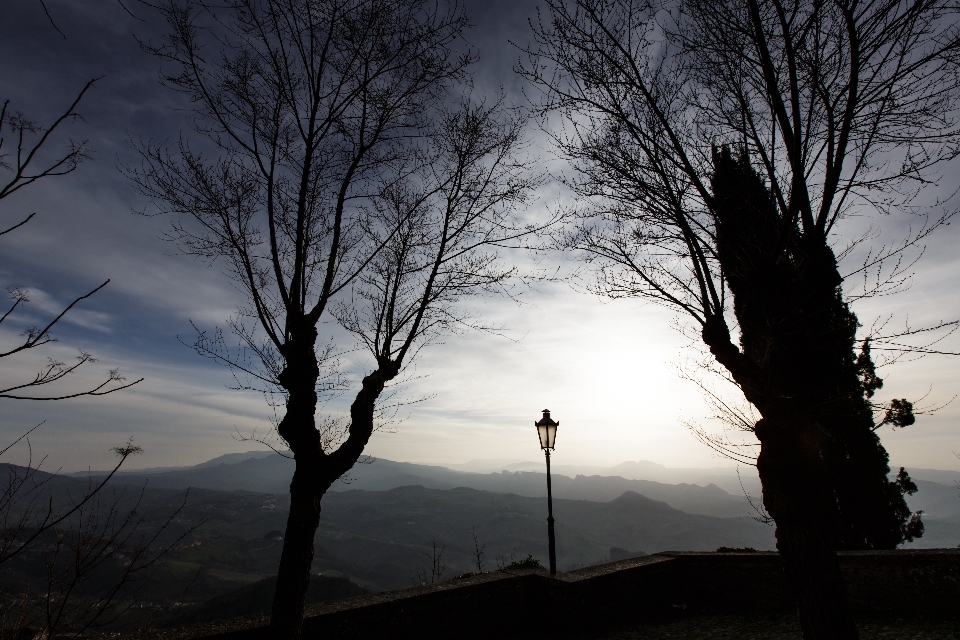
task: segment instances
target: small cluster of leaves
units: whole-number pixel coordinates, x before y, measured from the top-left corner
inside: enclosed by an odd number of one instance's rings
[[[539,569],[545,569],[538,559],[534,558],[531,554],[528,553],[527,557],[521,560],[517,560],[510,563],[500,569],[501,571],[510,570]]]

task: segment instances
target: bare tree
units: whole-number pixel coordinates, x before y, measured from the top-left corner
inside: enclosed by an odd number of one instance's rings
[[[763,486],[763,505],[776,522],[778,547],[796,596],[804,638],[856,638],[835,554],[836,548],[891,548],[923,533],[918,513],[911,515],[902,496],[916,488],[904,472],[888,481],[888,457],[875,431],[881,425],[907,426],[915,420],[910,402],[893,400],[875,416],[872,398],[881,385],[868,348],[903,348],[911,329],[858,342],[858,322],[841,290],[845,281],[872,271],[877,278],[858,295],[884,293],[903,285],[903,254],[948,220],[952,212],[933,213],[902,243],[872,252],[859,268],[843,274],[834,248],[843,218],[858,213],[916,212],[919,194],[957,154],[958,38],[955,4],[948,1],[895,2],[704,0],[677,3],[624,0],[547,0],[546,14],[534,26],[536,41],[520,71],[541,90],[543,112],[560,115],[563,125],[551,129],[558,149],[574,164],[570,184],[588,204],[579,225],[561,241],[597,267],[596,292],[613,297],[644,297],[679,311],[696,322],[703,344],[762,417],[750,427],[762,445],[757,464]]]
[[[33,587],[40,576],[45,578],[40,594],[27,591],[23,597],[0,603],[3,610],[3,635],[24,625],[41,625],[48,637],[68,635],[77,636],[120,611],[130,585],[172,546],[150,548],[169,528],[179,510],[157,528],[148,532],[136,498],[131,505],[123,490],[114,493],[112,501],[105,498],[106,487],[129,457],[142,451],[131,443],[112,449],[120,460],[103,478],[91,479],[78,495],[56,498],[55,486],[62,479],[41,470],[43,460],[35,460],[28,439],[39,424],[0,450],[0,457],[24,442],[30,451],[26,467],[5,464],[6,479],[0,486],[0,567],[5,587],[9,587],[11,565],[21,563],[28,565]],[[80,117],[77,107],[96,81],[89,80],[71,103],[49,126],[42,126],[4,102],[0,112],[0,200],[5,204],[15,201],[14,196],[54,178],[70,174],[91,155],[86,142],[69,139],[61,144],[65,128]],[[78,392],[62,385],[83,366],[97,361],[88,353],[81,350],[75,361],[67,363],[51,358],[33,376],[0,390],[0,398],[9,400],[52,401],[110,394],[142,382],[142,378],[129,383],[115,368],[101,381]],[[0,350],[6,368],[17,367],[15,359],[56,341],[53,333],[57,324],[75,307],[107,286],[108,280],[66,305],[59,313],[39,326],[28,326],[20,334],[22,341]],[[0,324],[12,323],[29,302],[30,292],[20,287],[7,289],[12,302],[0,318]],[[20,213],[4,223],[0,235],[4,241],[37,215]],[[45,605],[37,610],[38,601]]]
[[[339,448],[357,459],[375,427],[377,403],[386,383],[393,380],[421,349],[440,336],[467,330],[498,331],[464,307],[464,298],[484,294],[510,295],[519,269],[503,259],[501,250],[508,247],[518,248],[556,222],[550,217],[535,224],[524,221],[518,210],[528,202],[541,177],[528,169],[522,135],[526,119],[510,114],[501,101],[475,103],[465,97],[456,108],[440,109],[430,146],[424,156],[416,159],[404,182],[392,185],[370,200],[374,219],[380,219],[379,228],[393,230],[390,238],[353,285],[351,298],[335,305],[334,314],[344,328],[355,334],[375,359],[376,371],[364,378],[350,410],[349,438]],[[417,578],[422,585],[442,580],[442,548],[434,540],[430,574],[419,569]],[[477,562],[482,565],[482,549]]]
[[[147,513],[142,507],[145,490],[122,486],[105,491],[99,481],[90,481],[76,504],[67,507],[55,526],[45,528],[13,563],[14,573],[27,577],[22,587],[23,601],[4,605],[9,614],[23,608],[18,617],[23,627],[38,628],[48,637],[79,637],[117,622],[129,608],[140,587],[163,557],[202,523],[184,527],[179,532],[172,530],[187,500],[156,523],[154,514]],[[44,482],[44,489],[49,490],[51,506],[54,492],[63,493],[63,487],[53,488],[52,483]],[[17,586],[7,578],[6,588]],[[42,525],[41,518],[34,518],[33,524]]]
[[[471,528],[471,536],[474,549],[472,554],[477,575],[484,573],[484,562],[486,555],[485,551],[486,545],[480,543],[475,531],[475,528]]]
[[[379,253],[351,287],[351,297],[334,306],[333,314],[343,327],[357,336],[373,357],[384,383],[393,380],[418,351],[439,336],[469,329],[497,332],[461,304],[466,297],[487,293],[509,295],[519,269],[501,258],[502,248],[518,248],[556,220],[551,218],[536,224],[524,222],[517,210],[529,201],[533,188],[540,183],[540,176],[528,170],[522,155],[524,118],[510,117],[502,102],[476,104],[465,98],[457,108],[439,110],[429,150],[417,159],[403,182],[390,185],[371,199],[371,218],[379,221],[378,228],[391,230]],[[350,410],[351,437],[342,447],[364,446],[366,439],[352,443],[353,429],[362,424],[362,433],[373,433],[376,402],[384,386],[372,383],[368,375]]]
[[[27,118],[24,114],[10,109],[9,101],[5,101],[0,111],[0,171],[7,175],[0,177],[0,202],[43,180],[72,173],[80,163],[90,157],[86,142],[69,140],[62,151],[48,159],[47,153],[64,126],[79,117],[77,106],[96,80],[87,83],[67,109],[49,126],[43,127]],[[54,392],[48,395],[28,393],[42,387],[58,383],[84,365],[97,361],[88,353],[81,350],[74,363],[65,363],[51,358],[33,377],[6,388],[0,388],[0,398],[27,400],[60,400],[85,396],[102,396],[139,383],[142,379],[128,383],[118,370],[111,370],[105,380],[91,388],[81,391]],[[77,298],[44,325],[27,327],[21,334],[23,341],[13,346],[0,348],[0,358],[8,358],[56,341],[52,334],[55,325],[80,302],[92,296],[108,284],[109,280]],[[0,324],[12,321],[14,312],[29,302],[29,290],[11,287],[7,291],[12,303],[0,318]],[[36,214],[31,213],[4,224],[0,236],[5,236],[31,221]]]
[[[173,68],[164,77],[169,85],[187,94],[195,107],[194,127],[210,149],[203,153],[183,139],[175,150],[151,143],[139,145],[144,164],[126,171],[163,212],[180,214],[171,236],[186,253],[219,261],[249,300],[229,324],[251,360],[198,342],[200,351],[244,372],[283,396],[286,410],[276,429],[296,458],[289,515],[272,615],[273,637],[298,638],[322,497],[327,488],[355,464],[373,431],[378,397],[418,348],[443,331],[472,325],[453,303],[464,294],[501,287],[514,270],[500,267],[494,248],[514,243],[532,230],[511,225],[508,219],[530,185],[514,159],[520,124],[500,122],[501,105],[444,113],[442,107],[453,84],[463,78],[471,57],[455,51],[468,18],[454,6],[395,0],[230,1],[226,3],[168,2],[159,7],[172,29],[165,43],[147,47]],[[317,324],[351,290],[354,302],[337,306],[335,316],[371,350],[377,365],[363,380],[341,440],[326,438],[317,427],[318,381],[322,380]]]
[[[86,507],[88,503],[99,501],[98,495],[130,456],[140,454],[143,450],[129,442],[124,447],[114,447],[113,452],[120,458],[114,468],[106,475],[88,486],[87,491],[69,507],[65,509],[59,508],[46,490],[55,476],[41,471],[42,461],[35,466],[31,448],[27,466],[7,465],[7,481],[0,492],[0,567],[27,550],[50,531],[58,529]],[[1,457],[15,446],[29,437],[36,426],[0,451]]]
[[[429,571],[418,567],[415,572],[414,586],[420,586],[437,583],[442,581],[446,566],[442,559],[443,554],[445,550],[445,546],[439,544],[435,539],[431,543],[431,551],[425,554],[430,561],[430,566]]]

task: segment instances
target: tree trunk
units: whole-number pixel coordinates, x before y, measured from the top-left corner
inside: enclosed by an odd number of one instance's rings
[[[786,584],[794,594],[799,622],[805,640],[856,640],[858,636],[856,626],[848,608],[846,594],[835,549],[838,536],[838,510],[828,479],[828,472],[820,455],[824,434],[815,424],[796,420],[775,422],[767,417],[757,424],[757,433],[763,446],[757,464],[762,484],[764,506],[776,522],[777,548],[781,556]]]
[[[296,640],[300,637],[303,615],[305,595],[308,587],[314,551],[314,538],[319,522],[321,497],[332,481],[323,482],[324,455],[320,447],[320,435],[315,426],[315,414],[317,402],[316,383],[319,377],[319,368],[315,353],[317,330],[304,319],[294,331],[282,354],[286,361],[286,366],[280,377],[280,382],[288,392],[286,413],[278,426],[279,435],[286,441],[295,457],[296,469],[290,486],[291,500],[272,609],[270,635],[276,640]]]
[[[802,518],[782,518],[777,523],[777,548],[780,554],[787,584],[791,586],[797,605],[797,614],[804,640],[858,640],[858,633],[854,620],[849,610],[845,589],[836,553],[814,519]]]
[[[270,632],[271,640],[298,640],[301,634],[305,597],[309,584],[314,552],[314,540],[319,523],[322,497],[333,482],[355,464],[373,432],[376,402],[386,383],[398,374],[400,364],[385,360],[380,362],[377,370],[363,379],[361,389],[351,407],[351,420],[348,439],[335,452],[327,453],[321,449],[320,436],[315,423],[317,399],[315,388],[319,370],[314,349],[317,333],[313,326],[309,326],[288,342],[284,354],[287,364],[279,380],[288,392],[287,411],[277,430],[295,455],[296,467],[290,487],[291,501],[272,610]]]
[[[312,479],[316,474],[310,472],[298,460],[291,486],[291,502],[278,572],[275,594],[272,610],[270,634],[276,640],[297,640],[300,636],[305,604],[305,597],[309,584],[314,552],[314,539],[319,523],[321,498],[324,492],[318,490],[322,485]]]
[[[734,345],[722,314],[707,318],[701,337],[763,416],[754,428],[762,448],[757,464],[762,484],[764,505],[777,524],[777,540],[788,584],[794,590],[801,627],[805,640],[856,639],[857,632],[849,610],[836,554],[837,549],[893,548],[902,541],[906,507],[900,486],[888,480],[887,454],[876,435],[860,360],[855,353],[857,319],[842,297],[842,279],[833,253],[819,229],[799,229],[795,220],[782,218],[767,189],[744,155],[734,159],[728,148],[715,151],[713,184],[718,256],[727,278],[740,331],[740,347]]]

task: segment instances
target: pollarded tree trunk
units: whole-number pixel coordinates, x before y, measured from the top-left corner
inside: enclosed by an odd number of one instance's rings
[[[282,354],[287,362],[279,380],[288,393],[286,413],[278,426],[278,432],[288,444],[295,457],[296,469],[290,486],[291,500],[279,567],[271,620],[271,636],[277,640],[299,638],[303,614],[305,594],[308,586],[314,551],[314,538],[319,522],[321,497],[329,485],[323,483],[323,453],[320,447],[320,436],[315,423],[317,401],[316,384],[319,377],[319,368],[315,352],[317,329],[306,318],[291,332],[292,338],[286,345]]]
[[[377,370],[363,379],[361,389],[351,407],[351,421],[348,439],[334,452],[324,452],[315,422],[317,396],[315,388],[320,372],[314,350],[318,332],[312,324],[304,322],[305,328],[299,332],[295,331],[283,354],[288,363],[279,380],[288,392],[287,411],[277,430],[288,444],[295,457],[296,467],[290,487],[291,501],[272,610],[270,635],[273,640],[296,640],[300,637],[304,610],[304,600],[309,583],[314,551],[314,541],[320,518],[322,497],[333,483],[356,463],[373,432],[376,403],[386,383],[397,375],[400,364],[387,360],[380,362]]]
[[[702,337],[720,363],[725,366],[763,417],[754,430],[762,445],[758,463],[765,507],[776,522],[778,546],[788,581],[795,592],[801,626],[806,640],[858,638],[848,607],[836,554],[836,549],[892,548],[904,540],[907,510],[900,484],[888,480],[888,457],[875,433],[869,395],[877,384],[863,380],[864,360],[855,354],[857,320],[842,297],[840,276],[834,255],[819,230],[800,229],[795,219],[783,219],[759,177],[750,167],[746,157],[733,158],[726,148],[715,153],[714,190],[718,256],[734,299],[734,310],[740,330],[740,348],[733,344],[723,317],[708,318]]]

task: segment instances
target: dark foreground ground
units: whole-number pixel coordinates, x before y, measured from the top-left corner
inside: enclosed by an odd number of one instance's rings
[[[794,615],[714,615],[643,625],[632,625],[600,633],[571,636],[569,640],[659,640],[663,639],[702,640],[803,640]],[[857,620],[861,640],[960,640],[960,620],[937,620],[882,618],[869,618]]]

